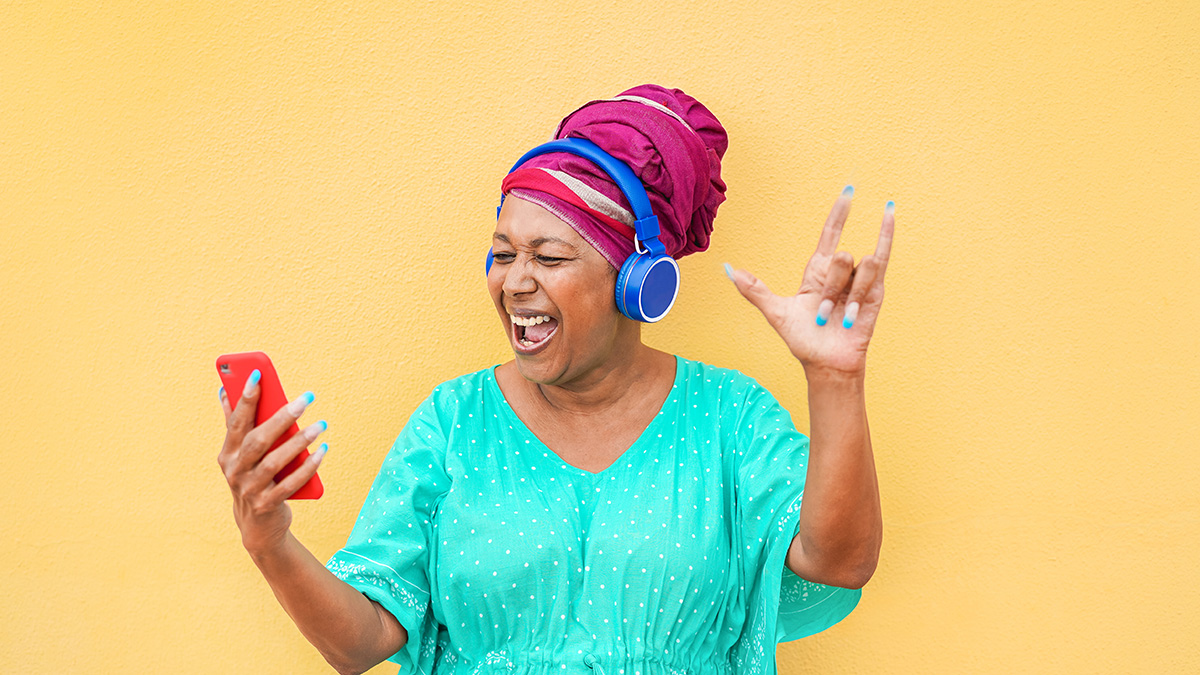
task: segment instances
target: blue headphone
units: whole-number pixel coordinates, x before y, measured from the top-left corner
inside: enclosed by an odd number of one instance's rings
[[[642,183],[627,165],[607,153],[589,140],[578,138],[565,138],[542,144],[525,153],[513,166],[510,173],[532,158],[544,154],[556,152],[568,153],[590,160],[612,178],[624,195],[632,208],[635,219],[635,252],[622,265],[617,278],[615,292],[617,308],[624,315],[634,320],[649,323],[660,321],[672,308],[679,290],[680,276],[678,265],[658,239],[660,228]],[[493,262],[493,250],[488,250],[485,270],[489,273]],[[505,198],[501,195],[501,204],[497,209],[497,219]]]

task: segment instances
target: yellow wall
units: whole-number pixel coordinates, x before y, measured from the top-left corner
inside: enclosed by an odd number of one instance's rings
[[[463,3],[212,3],[61,3],[7,0],[0,7],[0,337],[6,448],[0,478],[0,672],[320,673],[327,667],[293,628],[241,548],[215,455],[223,434],[213,359],[222,352],[261,348],[273,355],[289,392],[316,391],[313,417],[330,420],[325,500],[297,506],[296,533],[322,558],[342,543],[384,452],[411,410],[436,382],[508,358],[481,274],[501,174],[521,151],[547,138],[559,118],[581,103],[647,81],[681,87],[708,105],[728,127],[731,143],[723,173],[730,187],[709,252],[684,260],[685,287],[671,319],[645,331],[651,345],[749,373],[772,388],[806,429],[802,370],[720,272],[724,260],[757,272],[780,290],[795,285],[833,196],[849,181],[859,190],[843,246],[857,257],[870,251],[884,200],[896,199],[899,226],[883,315],[869,365],[869,401],[887,524],[882,563],[855,614],[827,633],[779,649],[782,673],[1194,672],[1200,669],[1200,488],[1200,226],[1200,5],[1193,0],[1152,3],[797,2]]]

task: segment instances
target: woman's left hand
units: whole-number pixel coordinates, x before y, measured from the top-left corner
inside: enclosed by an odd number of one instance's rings
[[[836,250],[850,208],[853,189],[848,186],[835,203],[827,219],[815,252],[809,260],[798,292],[792,296],[778,296],[749,271],[726,268],[741,294],[759,309],[806,369],[816,369],[861,376],[865,371],[866,353],[884,296],[884,278],[894,230],[894,204],[890,202],[886,205],[875,254],[864,257],[855,267],[851,253]]]

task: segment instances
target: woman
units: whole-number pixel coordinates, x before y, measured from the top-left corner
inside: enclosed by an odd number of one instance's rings
[[[361,672],[387,658],[419,672],[544,672],[613,675],[775,672],[774,645],[822,630],[849,614],[876,565],[883,529],[863,395],[866,350],[883,297],[883,277],[893,229],[892,205],[886,209],[876,254],[858,263],[836,248],[853,189],[838,197],[795,297],[776,296],[748,272],[727,270],[740,292],[761,311],[802,365],[808,381],[812,442],[796,431],[786,410],[749,377],[650,349],[640,339],[640,323],[618,312],[614,298],[618,269],[635,249],[625,197],[605,171],[576,155],[552,153],[530,159],[506,177],[486,280],[515,357],[513,361],[443,383],[416,410],[385,460],[346,546],[323,566],[289,533],[290,510],[283,500],[314,472],[323,452],[277,486],[270,477],[325,428],[318,422],[267,457],[264,449],[301,414],[312,396],[301,397],[258,428],[250,429],[259,391],[251,381],[234,413],[222,395],[229,430],[219,458],[234,495],[235,515],[246,548],[301,631],[340,673]],[[708,110],[682,92],[646,85],[585,106],[562,121],[555,138],[586,138],[632,168],[650,197],[667,254],[677,257],[706,248],[714,214],[725,195],[719,164],[727,143],[724,130]]]

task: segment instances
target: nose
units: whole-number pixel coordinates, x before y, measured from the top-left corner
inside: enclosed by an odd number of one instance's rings
[[[503,270],[504,278],[502,289],[506,295],[515,295],[534,292],[538,287],[532,273],[534,261],[528,256],[518,255],[516,259]]]

